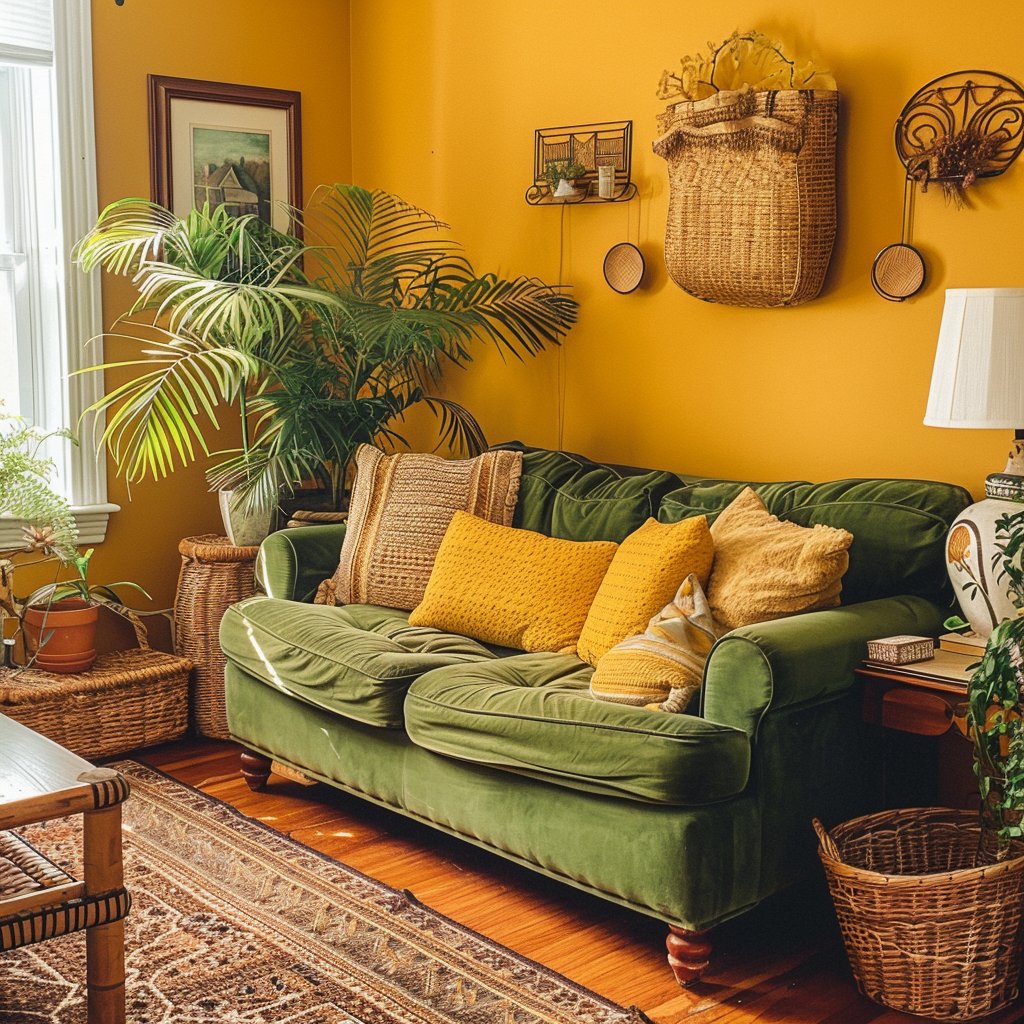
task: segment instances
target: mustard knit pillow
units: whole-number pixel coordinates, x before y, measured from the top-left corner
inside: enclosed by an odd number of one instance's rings
[[[617,552],[594,600],[580,636],[577,652],[580,658],[595,666],[603,655],[622,640],[643,632],[654,615],[670,602],[684,578],[693,572],[702,586],[706,583],[712,562],[714,548],[706,518],[701,516],[682,520],[674,524],[663,524],[651,519],[624,540]]]
[[[836,607],[840,602],[841,578],[849,564],[848,549],[854,538],[848,531],[818,524],[811,528],[780,520],[770,513],[752,488],[746,487],[718,517],[711,529],[715,547],[714,565],[707,588],[708,601],[716,621],[727,629],[796,614],[804,611]]]
[[[612,542],[577,542],[550,538],[536,532],[497,525],[460,511],[454,515],[439,548],[422,602],[410,613],[409,625],[433,627],[490,643],[531,652],[574,652],[585,619],[618,545]]]

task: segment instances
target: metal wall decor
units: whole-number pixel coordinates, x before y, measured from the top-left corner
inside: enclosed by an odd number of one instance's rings
[[[925,265],[921,253],[911,243],[916,183],[925,193],[932,182],[940,185],[948,198],[963,206],[965,190],[980,179],[997,176],[1006,171],[1024,148],[1024,92],[1013,80],[994,72],[971,70],[940,76],[917,91],[903,108],[895,124],[895,146],[906,171],[901,242],[883,247],[872,264],[871,283],[880,296],[891,301],[902,301],[919,292],[925,282]]]
[[[1024,91],[1011,79],[993,72],[971,70],[946,75],[936,79],[919,90],[903,108],[895,126],[895,145],[909,177],[921,184],[923,192],[931,181],[961,191],[978,179],[1000,175],[1013,163],[1024,147]]]
[[[526,193],[526,201],[531,205],[554,203],[588,203],[626,201],[637,195],[637,188],[631,181],[632,120],[537,129],[535,133],[534,182]],[[546,175],[551,162],[582,165],[584,173],[575,179],[573,194],[556,197]],[[598,195],[598,168],[601,164],[614,167],[614,183],[610,199]]]

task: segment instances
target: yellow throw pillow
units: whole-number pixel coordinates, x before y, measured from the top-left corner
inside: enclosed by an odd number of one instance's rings
[[[624,540],[618,550],[594,600],[579,639],[578,656],[595,667],[600,658],[621,641],[644,631],[652,617],[670,601],[684,578],[693,573],[703,586],[707,581],[713,558],[713,543],[705,516],[684,519],[676,524],[663,524],[651,519]]]
[[[818,609],[837,607],[840,603],[841,579],[849,564],[848,549],[854,538],[848,531],[819,524],[810,528],[782,521],[770,513],[752,488],[747,487],[719,516],[711,528],[716,556],[706,591],[712,613],[719,624],[729,629]]]
[[[489,643],[532,652],[548,651],[573,653],[591,605],[618,547],[614,542],[577,542],[551,538],[535,532],[497,525],[461,511],[455,513],[438,550],[422,601],[409,617],[410,626],[428,626],[474,638]]]
[[[646,705],[652,710],[684,712],[701,686],[704,666],[716,638],[716,629],[707,601],[696,574],[689,574],[680,586],[673,600],[651,619],[644,633],[624,640],[606,653],[599,661],[590,683],[590,694],[598,699],[633,705]]]

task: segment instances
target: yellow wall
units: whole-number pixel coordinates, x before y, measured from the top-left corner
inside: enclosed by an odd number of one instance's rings
[[[565,208],[563,278],[581,304],[581,317],[563,349],[567,375],[564,446],[600,459],[742,478],[816,480],[859,475],[926,477],[957,481],[979,494],[985,474],[1003,468],[1008,432],[925,429],[922,423],[945,287],[1020,286],[1024,275],[1024,161],[974,191],[973,208],[957,212],[936,189],[918,198],[915,237],[929,264],[926,290],[903,305],[884,301],[872,291],[868,273],[877,250],[900,237],[903,174],[892,143],[894,121],[908,98],[933,77],[968,68],[991,69],[1024,83],[1020,5],[989,0],[966,8],[959,0],[936,0],[925,9],[909,0],[868,0],[844,5],[792,0],[737,0],[705,5],[652,0],[561,5],[550,0],[492,3],[479,0],[352,0],[353,170],[356,183],[390,189],[450,222],[478,268],[559,279],[561,209],[528,207],[522,196],[531,181],[533,132],[538,127],[630,118],[634,121],[633,169],[642,202]],[[737,29],[758,28],[831,69],[840,87],[839,233],[823,295],[792,310],[752,310],[705,304],[688,296],[666,277],[662,253],[668,197],[665,164],[650,151],[663,104],[654,95],[662,70]],[[519,365],[481,348],[470,372],[449,374],[447,388],[479,416],[491,441],[516,437],[538,445],[557,445],[557,354]],[[602,281],[601,262],[611,244],[638,238],[649,268],[641,291],[620,297]]]
[[[149,195],[147,73],[294,90],[302,92],[303,178],[307,195],[317,183],[348,179],[351,172],[351,152],[348,0],[244,0],[127,0],[122,8],[110,0],[92,0],[95,104],[100,207],[120,197]],[[97,549],[92,576],[97,582],[130,578],[144,584],[161,607],[172,603],[180,558],[176,547],[183,536],[222,531],[215,497],[207,493],[201,465],[162,480],[136,485],[129,500],[123,481],[110,477],[110,500],[122,505],[123,511],[112,516],[107,541]],[[134,294],[121,278],[103,282],[104,319],[107,326],[131,303]],[[210,441],[213,448],[238,443],[230,410],[221,420],[224,430]],[[107,359],[129,358],[131,350],[118,342],[107,342]],[[108,387],[120,378],[108,374]]]

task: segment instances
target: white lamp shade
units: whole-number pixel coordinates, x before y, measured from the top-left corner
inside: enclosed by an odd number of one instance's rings
[[[938,427],[1024,429],[1024,288],[1000,288],[996,289],[947,289],[924,425]]]

